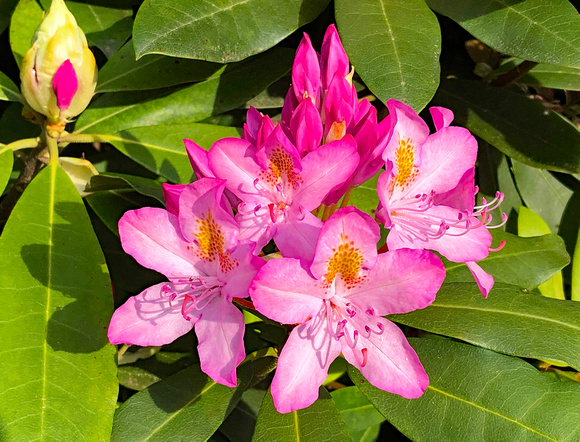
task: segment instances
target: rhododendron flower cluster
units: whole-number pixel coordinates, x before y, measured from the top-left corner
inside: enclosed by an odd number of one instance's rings
[[[127,212],[118,224],[123,247],[143,265],[163,273],[169,281],[151,287],[126,302],[114,313],[109,330],[110,342],[143,345],[163,345],[195,328],[202,370],[218,383],[236,386],[236,368],[245,357],[243,315],[233,301],[284,325],[289,335],[280,352],[271,390],[277,411],[287,412],[309,406],[318,398],[318,388],[327,377],[329,366],[340,354],[378,388],[409,398],[420,397],[428,386],[428,375],[400,329],[382,316],[425,308],[432,303],[445,277],[445,268],[434,250],[452,261],[466,263],[485,297],[494,281],[476,262],[488,256],[491,247],[490,212],[503,200],[500,193],[493,202],[475,206],[474,167],[478,143],[466,129],[449,126],[454,116],[448,109],[430,108],[437,132],[429,134],[428,126],[409,106],[394,100],[387,101],[389,116],[378,123],[376,109],[366,100],[359,101],[352,80],[353,72],[335,27],[329,27],[318,55],[306,34],[300,44],[292,70],[292,84],[286,97],[280,123],[252,108],[248,112],[242,138],[221,138],[207,152],[191,140],[184,140],[197,180],[189,185],[164,185],[167,210],[148,208]],[[376,189],[380,202],[375,219],[348,204],[351,190],[382,170]],[[387,229],[386,251],[376,249],[381,236],[378,221]],[[280,251],[281,258],[265,260],[263,248]],[[235,301],[250,296],[251,303]]]

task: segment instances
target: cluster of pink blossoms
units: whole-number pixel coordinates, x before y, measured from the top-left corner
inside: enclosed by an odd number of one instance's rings
[[[242,138],[219,139],[208,152],[189,140],[184,140],[198,181],[188,185],[164,185],[167,210],[148,208],[127,212],[118,223],[123,248],[140,263],[165,275],[169,281],[151,287],[126,302],[114,313],[109,330],[110,342],[146,346],[167,344],[195,327],[201,369],[215,381],[228,386],[236,386],[236,368],[245,357],[243,341],[244,318],[232,299],[250,297],[257,311],[276,321],[293,326],[280,354],[271,390],[277,411],[287,412],[313,404],[333,360],[341,354],[378,388],[412,399],[421,396],[428,384],[428,376],[400,329],[382,316],[425,308],[432,302],[445,277],[445,268],[432,249],[453,261],[467,263],[485,297],[493,285],[493,279],[475,263],[490,254],[489,213],[501,200],[501,194],[492,202],[475,207],[474,166],[478,144],[466,129],[449,126],[453,116],[448,109],[431,108],[437,133],[430,134],[427,125],[411,108],[394,100],[388,101],[389,116],[378,124],[375,108],[366,100],[358,101],[348,59],[333,25],[325,35],[320,56],[306,35],[300,44],[292,70],[292,85],[285,100],[280,124],[250,108]],[[378,222],[354,207],[335,208],[342,197],[344,207],[351,190],[383,169],[377,188],[380,201],[376,218],[389,230],[386,253],[376,252],[380,234]],[[259,254],[272,239],[284,258],[265,260]],[[324,212],[323,220],[314,214]]]

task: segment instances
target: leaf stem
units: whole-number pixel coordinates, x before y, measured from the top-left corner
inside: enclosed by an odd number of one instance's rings
[[[106,142],[104,143],[110,142],[110,140],[116,138],[113,136],[101,134],[81,134],[73,133],[64,135],[59,138],[59,142],[68,143],[83,143]]]
[[[27,148],[34,148],[38,146],[40,142],[40,137],[30,138],[23,139],[4,145],[0,146],[0,155],[6,151],[10,150],[14,151]]]

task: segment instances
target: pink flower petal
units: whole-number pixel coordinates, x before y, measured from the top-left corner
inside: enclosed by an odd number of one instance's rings
[[[436,131],[440,131],[439,130],[450,125],[454,118],[453,112],[449,109],[443,107],[436,106],[429,108],[435,127]]]
[[[331,363],[340,353],[340,345],[337,340],[328,333],[328,329],[325,324],[321,326],[318,332],[312,335],[309,333],[310,323],[304,323],[295,328],[284,346],[278,360],[278,364],[271,387],[271,391],[276,409],[281,413],[287,413],[299,409],[307,407],[316,401],[318,397],[319,388],[328,376],[328,370]]]
[[[471,272],[474,277],[477,284],[484,298],[486,298],[493,287],[494,283],[494,277],[484,271],[477,263],[468,261],[465,264]]]
[[[303,183],[294,197],[294,204],[302,205],[308,211],[314,210],[319,205],[329,192],[343,184],[350,176],[358,164],[359,156],[356,150],[356,144],[351,136],[346,136],[341,140],[326,144],[305,156],[302,161],[303,169],[301,175]]]
[[[321,74],[323,89],[328,89],[330,83],[334,76],[337,75],[345,78],[349,73],[349,59],[343,47],[334,23],[328,27],[323,40],[321,50],[321,58],[320,62],[321,66]]]
[[[346,345],[342,345],[342,351],[346,360],[360,370],[362,375],[374,386],[388,392],[396,394],[409,399],[418,398],[424,393],[429,383],[429,379],[415,352],[400,329],[393,323],[381,317],[375,317],[369,327],[377,329],[376,323],[381,323],[383,330],[381,334],[372,333],[368,339],[360,334],[356,347],[352,349]],[[365,347],[367,352],[366,364],[362,365],[362,352]]]
[[[229,271],[225,274],[220,270],[218,277],[222,280],[226,281],[226,285],[222,289],[222,296],[230,300],[234,297],[245,298],[249,296],[249,288],[258,271],[262,268],[265,263],[264,259],[253,255],[255,250],[255,244],[239,244],[231,254],[230,259],[237,264]]]
[[[475,167],[467,170],[455,188],[454,188],[449,191],[434,196],[434,205],[442,205],[449,206],[468,213],[472,213],[475,205],[475,183],[474,185]]]
[[[378,256],[378,260],[375,266],[369,270],[364,281],[352,289],[346,297],[365,311],[374,311],[376,315],[381,316],[392,314],[407,313],[417,309],[425,308],[433,302],[436,294],[444,280],[446,272],[442,262],[435,254],[425,251],[403,249],[399,250],[391,250]]]
[[[356,94],[353,98],[353,86],[343,77],[341,77],[337,74],[332,80],[326,93],[324,104],[325,120],[324,138],[326,143],[336,140],[340,140],[346,133],[347,129],[351,123],[356,105]]]
[[[286,324],[294,324],[303,322],[315,317],[323,306],[322,299],[325,295],[324,290],[317,285],[317,281],[302,267],[299,259],[285,258],[269,260],[259,271],[250,287],[250,294],[256,308],[259,312],[276,321]]]
[[[179,198],[182,192],[186,185],[172,185],[164,182],[162,186],[166,208],[169,212],[178,217],[179,211]]]
[[[108,331],[109,341],[113,344],[128,344],[144,346],[158,346],[167,344],[191,330],[193,323],[184,319],[181,313],[181,304],[178,299],[170,303],[170,297],[161,290],[168,283],[161,283],[148,288],[136,296],[131,297],[120,307],[113,314]]]
[[[321,143],[323,127],[319,112],[315,107],[310,100],[304,100],[296,109],[290,122],[290,130],[294,137],[295,146],[302,157],[309,152],[316,150]]]
[[[321,220],[315,216],[310,212],[299,213],[297,209],[292,208],[287,217],[286,221],[277,225],[274,237],[277,246],[284,257],[293,258],[298,258],[308,263],[312,261],[319,234],[323,224]]]
[[[376,245],[380,237],[379,227],[371,217],[353,207],[346,207],[335,212],[326,222],[322,228],[316,247],[316,252],[310,270],[315,278],[322,279],[327,273],[330,260],[337,256],[347,261],[349,265],[355,263],[359,266],[359,270],[373,267],[377,260],[377,254]],[[356,262],[360,258],[360,262]]]
[[[202,371],[212,378],[216,382],[231,387],[237,386],[236,367],[245,359],[245,353],[243,339],[245,328],[243,314],[233,305],[222,296],[217,295],[201,311],[195,324],[195,330],[198,340],[198,351]]]
[[[71,62],[67,59],[58,68],[54,75],[52,83],[52,87],[57,99],[57,105],[60,110],[65,110],[69,108],[72,100],[78,89],[78,79],[74,68]]]
[[[246,122],[243,128],[243,134],[242,138],[251,143],[255,145],[258,132],[262,118],[262,114],[254,107],[250,107],[247,112],[246,118]]]
[[[184,276],[194,276],[199,274],[194,265],[196,261],[195,255],[189,249],[189,244],[181,235],[178,223],[178,218],[165,210],[156,208],[144,208],[125,213],[119,222],[119,232],[123,249],[145,267],[155,270],[170,278],[177,275]]]
[[[320,68],[318,55],[314,49],[308,35],[304,32],[303,38],[298,46],[292,69],[292,87],[297,100],[301,101],[307,98],[311,99],[315,105],[319,104],[321,87]]]
[[[212,178],[204,178],[186,186],[179,199],[179,221],[182,234],[187,241],[194,243],[193,247],[209,259],[215,255],[234,248],[238,243],[239,226],[234,219],[233,214],[224,209],[224,202],[223,193],[226,183],[225,181]]]
[[[238,239],[241,243],[246,242],[251,242],[256,244],[255,254],[259,254],[262,248],[272,239],[276,229],[276,225],[272,222],[269,210],[267,205],[263,205],[256,203],[241,203],[238,212],[235,217],[240,227],[240,230]]]
[[[212,170],[210,169],[208,161],[208,151],[204,149],[198,145],[194,142],[188,139],[183,139],[188,156],[197,180],[206,177],[213,177],[215,176]]]

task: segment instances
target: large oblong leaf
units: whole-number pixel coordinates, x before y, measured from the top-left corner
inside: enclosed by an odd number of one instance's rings
[[[164,0],[146,0],[140,8],[135,22],[134,43],[138,57],[151,53],[218,62],[238,61],[263,51],[273,46],[300,27],[316,18],[328,4],[329,0],[209,0],[202,2],[195,0],[185,0],[174,2],[169,6]]]
[[[13,151],[10,149],[4,151],[0,147],[0,196],[3,193],[10,178],[11,173],[13,169],[14,159]]]
[[[458,2],[443,0],[427,0],[428,5],[439,13],[452,19],[478,39],[500,52],[528,60],[574,67],[580,67],[580,17],[572,4],[566,0],[465,0]]]
[[[440,70],[439,59],[441,48],[441,35],[437,19],[422,0],[335,0],[336,18],[342,41],[354,67],[370,90],[385,103],[390,97],[402,101],[419,111],[430,101],[438,87]]]
[[[127,128],[168,123],[183,123],[200,121],[210,116],[222,113],[238,107],[259,93],[269,85],[284,75],[291,67],[293,51],[285,48],[275,48],[249,60],[223,67],[219,75],[202,82],[168,93],[164,96],[143,100],[144,95],[109,94],[105,94],[90,105],[77,121],[75,132],[114,134]]]
[[[187,123],[185,124],[173,124],[131,128],[121,131],[117,136],[109,137],[110,143],[124,154],[143,166],[175,183],[187,183],[192,182],[193,170],[189,161],[183,141],[184,137],[190,139],[208,150],[212,144],[219,139],[227,137],[239,137],[238,129],[231,127],[197,123]]]
[[[43,10],[36,0],[19,0],[11,19],[9,33],[10,44],[15,60],[19,67],[24,56],[32,44],[32,39],[43,18]]]
[[[185,83],[191,83],[206,79],[219,71],[222,65],[198,60],[181,59],[159,55],[149,55],[136,60],[133,43],[130,41],[116,52],[99,71],[99,77],[96,92],[111,92],[153,89],[172,86]]]
[[[202,372],[197,364],[190,366],[134,395],[121,406],[116,413],[111,438],[112,442],[141,440],[156,441],[178,440],[183,441],[203,441],[209,439],[238,402],[243,392],[257,380],[260,380],[273,369],[272,358],[264,358],[241,365],[238,369],[238,387],[230,388],[215,382]]]
[[[410,400],[382,391],[371,385],[352,367],[349,372],[353,381],[385,417],[411,440],[442,441],[458,440],[479,441],[518,441],[529,440],[572,441],[580,438],[578,419],[580,412],[580,385],[548,378],[529,364],[521,360],[449,340],[432,338],[409,339],[430,378],[430,385],[422,397]]]
[[[436,299],[429,307],[406,314],[388,316],[393,321],[431,332],[452,337],[496,351],[517,356],[560,362],[580,370],[580,305],[572,301],[557,300],[530,293],[518,287],[504,284],[496,284],[487,299],[483,298],[477,286],[473,283],[444,283],[437,295]]]
[[[548,64],[539,64],[525,75],[518,79],[518,82],[530,85],[558,89],[580,91],[580,68],[573,68]]]
[[[116,369],[113,348],[108,342],[106,332],[113,304],[110,280],[103,255],[78,192],[64,171],[56,164],[51,164],[32,181],[15,207],[0,238],[0,295],[2,302],[0,313],[0,337],[2,344],[0,391],[0,432],[2,440],[106,440],[110,432],[117,393]]]
[[[495,282],[504,283],[515,285],[531,290],[547,280],[568,264],[570,260],[563,240],[558,235],[550,234],[536,237],[524,238],[497,229],[493,231],[494,245],[499,245],[499,241],[505,241],[505,246],[499,251],[490,253],[489,257],[477,262],[485,271],[493,275]],[[465,264],[452,262],[443,259],[447,271],[446,282],[473,282],[473,276]]]
[[[450,108],[454,111],[456,124],[463,126],[507,155],[523,163],[533,167],[568,173],[580,173],[580,130],[556,113],[548,109],[538,102],[507,90],[490,86],[480,82],[460,80],[444,80],[434,98],[434,104]]]
[[[324,440],[330,440],[339,442],[352,440],[345,423],[340,412],[336,407],[330,395],[324,387],[319,388],[319,397],[315,403],[306,408],[282,414],[275,409],[271,393],[267,392],[260,409],[252,442],[269,442],[275,440],[279,441]]]
[[[10,78],[4,74],[5,73],[0,72],[0,100],[11,101],[20,101],[21,97],[18,88]]]

